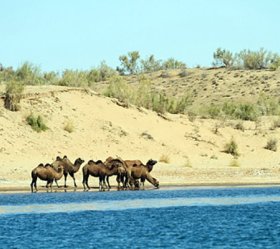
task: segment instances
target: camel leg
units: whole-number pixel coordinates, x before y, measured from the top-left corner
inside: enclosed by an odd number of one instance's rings
[[[83,179],[82,183],[84,188],[84,192],[85,191],[89,189],[86,189],[86,187],[88,176],[87,177],[84,173],[83,175]]]
[[[64,187],[67,188],[66,182],[67,180],[67,175],[69,174],[64,174]]]
[[[31,186],[31,190],[32,194],[34,192],[33,185],[35,187],[36,186],[36,182],[37,178],[32,178],[32,181],[30,185]],[[38,192],[36,190],[35,188],[35,192]]]
[[[57,188],[60,188],[59,184],[58,186],[58,181],[56,179],[55,181]]]
[[[90,174],[86,175],[85,181],[87,188],[88,191],[90,188],[88,183],[89,175]]]
[[[109,176],[107,176],[106,179],[108,188],[111,189],[111,187],[109,181]]]
[[[69,175],[73,178],[74,183],[74,187],[77,188],[76,182],[75,179],[75,178],[73,173]]]

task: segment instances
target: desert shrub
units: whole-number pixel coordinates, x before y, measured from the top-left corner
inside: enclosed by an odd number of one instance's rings
[[[89,83],[98,82],[107,80],[112,77],[116,75],[117,73],[114,69],[108,66],[105,61],[102,61],[100,65],[96,68],[91,69],[88,73],[87,75],[87,79]]]
[[[131,100],[134,98],[133,91],[130,85],[121,78],[119,77],[114,77],[110,80],[109,84],[104,93],[104,95],[108,97],[115,98],[124,103],[127,104],[131,103]]]
[[[234,62],[234,56],[230,51],[223,49],[219,48],[214,52],[213,56],[214,60],[213,65],[216,66],[223,66],[228,68],[232,66]]]
[[[39,67],[28,62],[25,62],[16,70],[15,75],[18,81],[22,82],[26,85],[38,85],[44,83],[44,80]]]
[[[143,60],[140,61],[141,69],[142,72],[146,73],[153,72],[157,71],[161,69],[161,62],[160,60],[156,60],[154,56],[155,55],[150,55],[147,59]]]
[[[274,54],[272,57],[271,62],[269,66],[270,69],[273,70],[277,70],[280,66],[280,56],[278,54]]]
[[[271,128],[273,130],[280,127],[280,118],[276,119],[278,120],[274,120]]]
[[[49,71],[51,72],[46,72],[43,74],[43,78],[45,82],[45,83],[49,84],[53,84],[54,85],[58,84],[59,80],[59,76],[58,73],[57,73],[53,71]]]
[[[269,138],[265,147],[265,149],[269,150],[274,151],[276,152],[277,150],[277,143],[278,143],[277,139],[273,138],[270,138],[270,140]]]
[[[26,118],[27,123],[32,127],[32,129],[38,132],[44,131],[48,129],[48,128],[44,122],[44,121],[41,115],[39,115],[37,116],[32,113]]]
[[[75,128],[73,122],[71,120],[67,120],[67,121],[64,126],[64,130],[70,133],[72,133],[73,132]]]
[[[272,57],[271,53],[268,52],[262,48],[259,51],[243,50],[237,55],[240,61],[243,68],[246,69],[262,69],[267,68],[271,61]]]
[[[225,145],[224,152],[230,154],[234,156],[239,156],[238,150],[238,146],[237,144],[233,138],[231,138],[231,140]]]
[[[174,98],[176,97],[169,97],[166,102],[167,106],[166,107],[166,111],[173,114],[184,113],[187,107],[191,105],[192,101],[192,99],[190,95],[189,94],[183,95],[185,96]]]
[[[229,166],[232,167],[240,167],[240,165],[237,159],[236,160],[235,158],[231,160]]]
[[[192,122],[194,122],[196,120],[197,114],[196,112],[192,111],[188,111],[187,113],[189,121]]]
[[[254,121],[256,120],[258,116],[256,108],[253,104],[246,103],[248,104],[240,104],[236,110],[235,111],[234,115],[237,119],[246,120]]]
[[[18,111],[20,108],[20,101],[22,97],[22,94],[24,90],[24,85],[22,82],[16,81],[9,81],[6,85],[5,96],[4,101],[4,105],[6,109],[13,111]]]
[[[263,93],[261,93],[257,101],[257,107],[261,115],[279,115],[280,113],[279,99],[275,98],[276,97],[269,96]]]
[[[186,68],[186,64],[185,63],[180,61],[173,58],[170,58],[165,61],[164,61],[162,65],[162,69],[168,70],[171,69],[184,69]]]
[[[211,104],[207,109],[208,115],[209,113],[210,118],[214,119],[220,116],[221,112],[221,108],[218,106],[212,103]]]
[[[121,63],[121,67],[117,67],[117,72],[118,70],[120,74],[136,74],[138,71],[139,70],[138,65],[138,61],[140,57],[140,55],[138,51],[131,51],[130,53],[129,51],[127,55],[123,55],[119,57],[119,59]]]
[[[168,155],[164,154],[162,154],[159,159],[159,162],[168,163],[170,163],[170,157]]]
[[[235,125],[235,129],[240,130],[244,132],[245,129],[243,123],[239,122]]]
[[[62,79],[57,83],[62,86],[81,87],[87,87],[88,85],[88,83],[87,72],[83,71],[75,70],[65,70],[62,75]]]

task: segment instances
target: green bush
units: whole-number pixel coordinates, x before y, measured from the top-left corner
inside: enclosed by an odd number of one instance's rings
[[[165,61],[164,61],[162,65],[162,69],[166,70],[173,69],[184,69],[186,68],[186,64],[183,62],[177,60],[173,58],[170,58]]]
[[[44,122],[43,118],[40,115],[36,116],[35,115],[31,113],[26,119],[27,123],[31,126],[33,130],[38,131],[36,132],[46,131],[48,128]]]
[[[243,68],[246,69],[263,69],[268,68],[269,65],[271,61],[272,57],[271,53],[268,52],[262,48],[259,51],[243,50],[237,55]]]
[[[105,61],[102,61],[99,67],[95,68],[92,69],[88,72],[87,77],[88,82],[92,84],[94,82],[96,82],[105,81],[114,76],[118,73],[117,72],[106,64]]]
[[[134,97],[132,88],[131,87],[131,86],[120,77],[113,77],[110,81],[108,86],[105,90],[104,95],[108,97],[115,98],[124,103],[127,104],[131,103]]]
[[[39,67],[28,62],[25,62],[16,70],[15,75],[18,81],[22,82],[26,85],[39,85],[45,82],[41,73],[41,71]]]
[[[20,101],[22,97],[22,94],[24,90],[24,85],[22,82],[16,81],[9,81],[6,85],[6,87],[4,103],[5,108],[12,111],[18,111],[20,108]]]
[[[234,139],[232,138],[229,143],[228,142],[225,146],[224,152],[232,155],[236,157],[239,156],[238,150],[238,146]]]
[[[154,72],[160,70],[161,70],[161,62],[160,60],[156,60],[154,56],[155,55],[150,55],[146,60],[142,60],[140,61],[141,65],[141,71],[145,73]]]
[[[214,52],[213,56],[215,61],[213,63],[214,66],[223,66],[228,68],[233,66],[234,62],[234,56],[230,51],[223,49],[219,48]]]
[[[136,74],[138,71],[139,70],[138,65],[138,61],[140,57],[140,55],[138,51],[132,51],[127,53],[129,54],[127,55],[123,55],[119,57],[119,59],[121,63],[121,67],[117,67],[117,72],[118,70],[120,74]]]
[[[62,86],[81,87],[87,87],[89,84],[87,76],[88,75],[87,72],[83,71],[75,70],[65,70],[63,73],[61,80],[57,83]]]
[[[265,149],[270,150],[276,152],[277,150],[277,143],[278,143],[277,139],[273,138],[270,138],[267,142],[267,146],[266,144]]]

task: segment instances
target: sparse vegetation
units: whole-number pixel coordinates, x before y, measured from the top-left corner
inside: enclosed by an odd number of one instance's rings
[[[235,129],[239,130],[243,132],[244,132],[245,129],[243,123],[242,122],[238,122],[235,126]]]
[[[235,158],[231,160],[229,166],[232,167],[240,167],[240,164],[236,158]]]
[[[276,152],[277,150],[277,146],[278,140],[275,138],[269,138],[265,147],[265,149],[270,150]]]
[[[168,163],[166,164],[170,163],[170,157],[168,155],[164,154],[163,153],[159,159],[159,162],[166,163]]]
[[[46,131],[48,128],[44,122],[44,121],[41,115],[39,115],[37,116],[32,113],[26,118],[27,123],[31,126],[33,130],[38,131],[36,132]]]
[[[232,155],[236,157],[238,157],[239,156],[238,147],[237,143],[235,142],[234,138],[230,138],[232,139],[225,145],[224,152]]]
[[[64,126],[64,130],[70,133],[72,133],[73,132],[75,128],[73,122],[71,120],[67,120],[67,121]]]
[[[6,85],[6,89],[5,93],[4,104],[5,108],[12,111],[18,111],[20,108],[20,101],[22,97],[22,94],[24,90],[24,86],[22,82],[16,81],[9,81]]]

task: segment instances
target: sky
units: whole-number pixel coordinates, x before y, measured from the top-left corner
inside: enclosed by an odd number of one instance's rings
[[[219,47],[227,49],[235,53],[245,49],[257,50],[263,47],[267,50],[280,53],[280,34],[279,30],[280,16],[280,1],[274,0],[119,0],[0,0],[0,62],[4,67],[11,66],[16,68],[27,61],[39,66],[43,71],[55,71],[60,72],[66,69],[88,70],[99,65],[102,60],[114,68],[119,65],[119,56],[135,50],[140,52],[141,58],[145,59],[152,54],[158,59],[165,60],[171,57],[184,62],[190,67],[201,66],[211,66],[213,59],[213,52]]]

